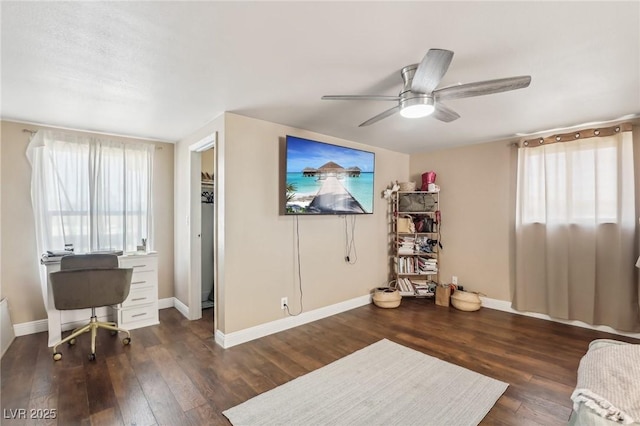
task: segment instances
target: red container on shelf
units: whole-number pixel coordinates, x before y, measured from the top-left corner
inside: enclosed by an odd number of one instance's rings
[[[421,190],[423,191],[427,191],[428,189],[428,185],[431,184],[435,183],[436,178],[436,174],[434,171],[430,171],[422,174],[422,183]]]

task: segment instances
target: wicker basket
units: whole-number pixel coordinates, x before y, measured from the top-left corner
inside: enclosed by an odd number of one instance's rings
[[[456,308],[463,311],[478,311],[481,307],[481,302],[480,298],[478,294],[464,291],[460,290],[456,290],[451,296],[451,304]]]
[[[390,287],[379,287],[374,290],[374,293],[372,298],[375,305],[382,308],[395,308],[399,306],[401,302],[402,297],[397,289]]]
[[[404,192],[411,191],[415,191],[416,189],[416,183],[414,182],[400,182],[399,185],[399,190]]]

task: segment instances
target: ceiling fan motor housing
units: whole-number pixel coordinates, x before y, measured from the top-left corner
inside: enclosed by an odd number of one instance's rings
[[[404,83],[399,95],[400,96],[408,92],[411,92],[411,87],[414,76],[419,64],[413,64],[403,67],[401,70],[401,75]]]
[[[406,117],[414,118],[421,117],[431,114],[435,108],[435,104],[433,96],[429,94],[416,93],[411,91],[412,81],[419,64],[412,64],[402,68],[401,73],[404,82],[403,87],[399,95],[400,99],[399,100],[400,114]]]

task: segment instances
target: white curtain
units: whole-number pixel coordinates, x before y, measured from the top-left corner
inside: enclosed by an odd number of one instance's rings
[[[583,321],[595,325],[608,325],[619,330],[640,331],[640,318],[638,302],[638,285],[634,275],[636,226],[632,132],[626,131],[611,136],[589,138],[570,142],[554,143],[537,147],[521,147],[518,153],[518,168],[516,226],[516,279],[513,303],[515,309],[549,314],[555,318]]]
[[[153,226],[152,189],[154,145],[145,143],[123,143],[99,137],[87,136],[59,131],[41,130],[34,135],[27,149],[27,156],[32,166],[31,196],[34,211],[38,256],[49,250],[63,250],[66,244],[73,244],[76,253],[109,250],[135,251],[143,238],[147,239],[147,249],[153,249]],[[46,290],[46,280],[43,285]]]

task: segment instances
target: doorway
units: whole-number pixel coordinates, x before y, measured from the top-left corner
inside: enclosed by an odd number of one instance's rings
[[[214,280],[215,262],[214,249],[215,181],[215,148],[211,148],[201,152],[201,265],[201,306],[202,310],[209,309],[213,309],[215,305],[214,288]]]
[[[220,207],[218,200],[220,189],[216,175],[219,169],[217,165],[219,153],[217,147],[217,132],[216,132],[189,146],[190,205],[187,220],[190,235],[189,252],[189,272],[188,319],[193,320],[203,319],[203,305],[206,319],[212,318],[212,334],[215,335],[219,312],[218,293],[218,258],[219,254],[216,231],[219,219],[217,213]]]

